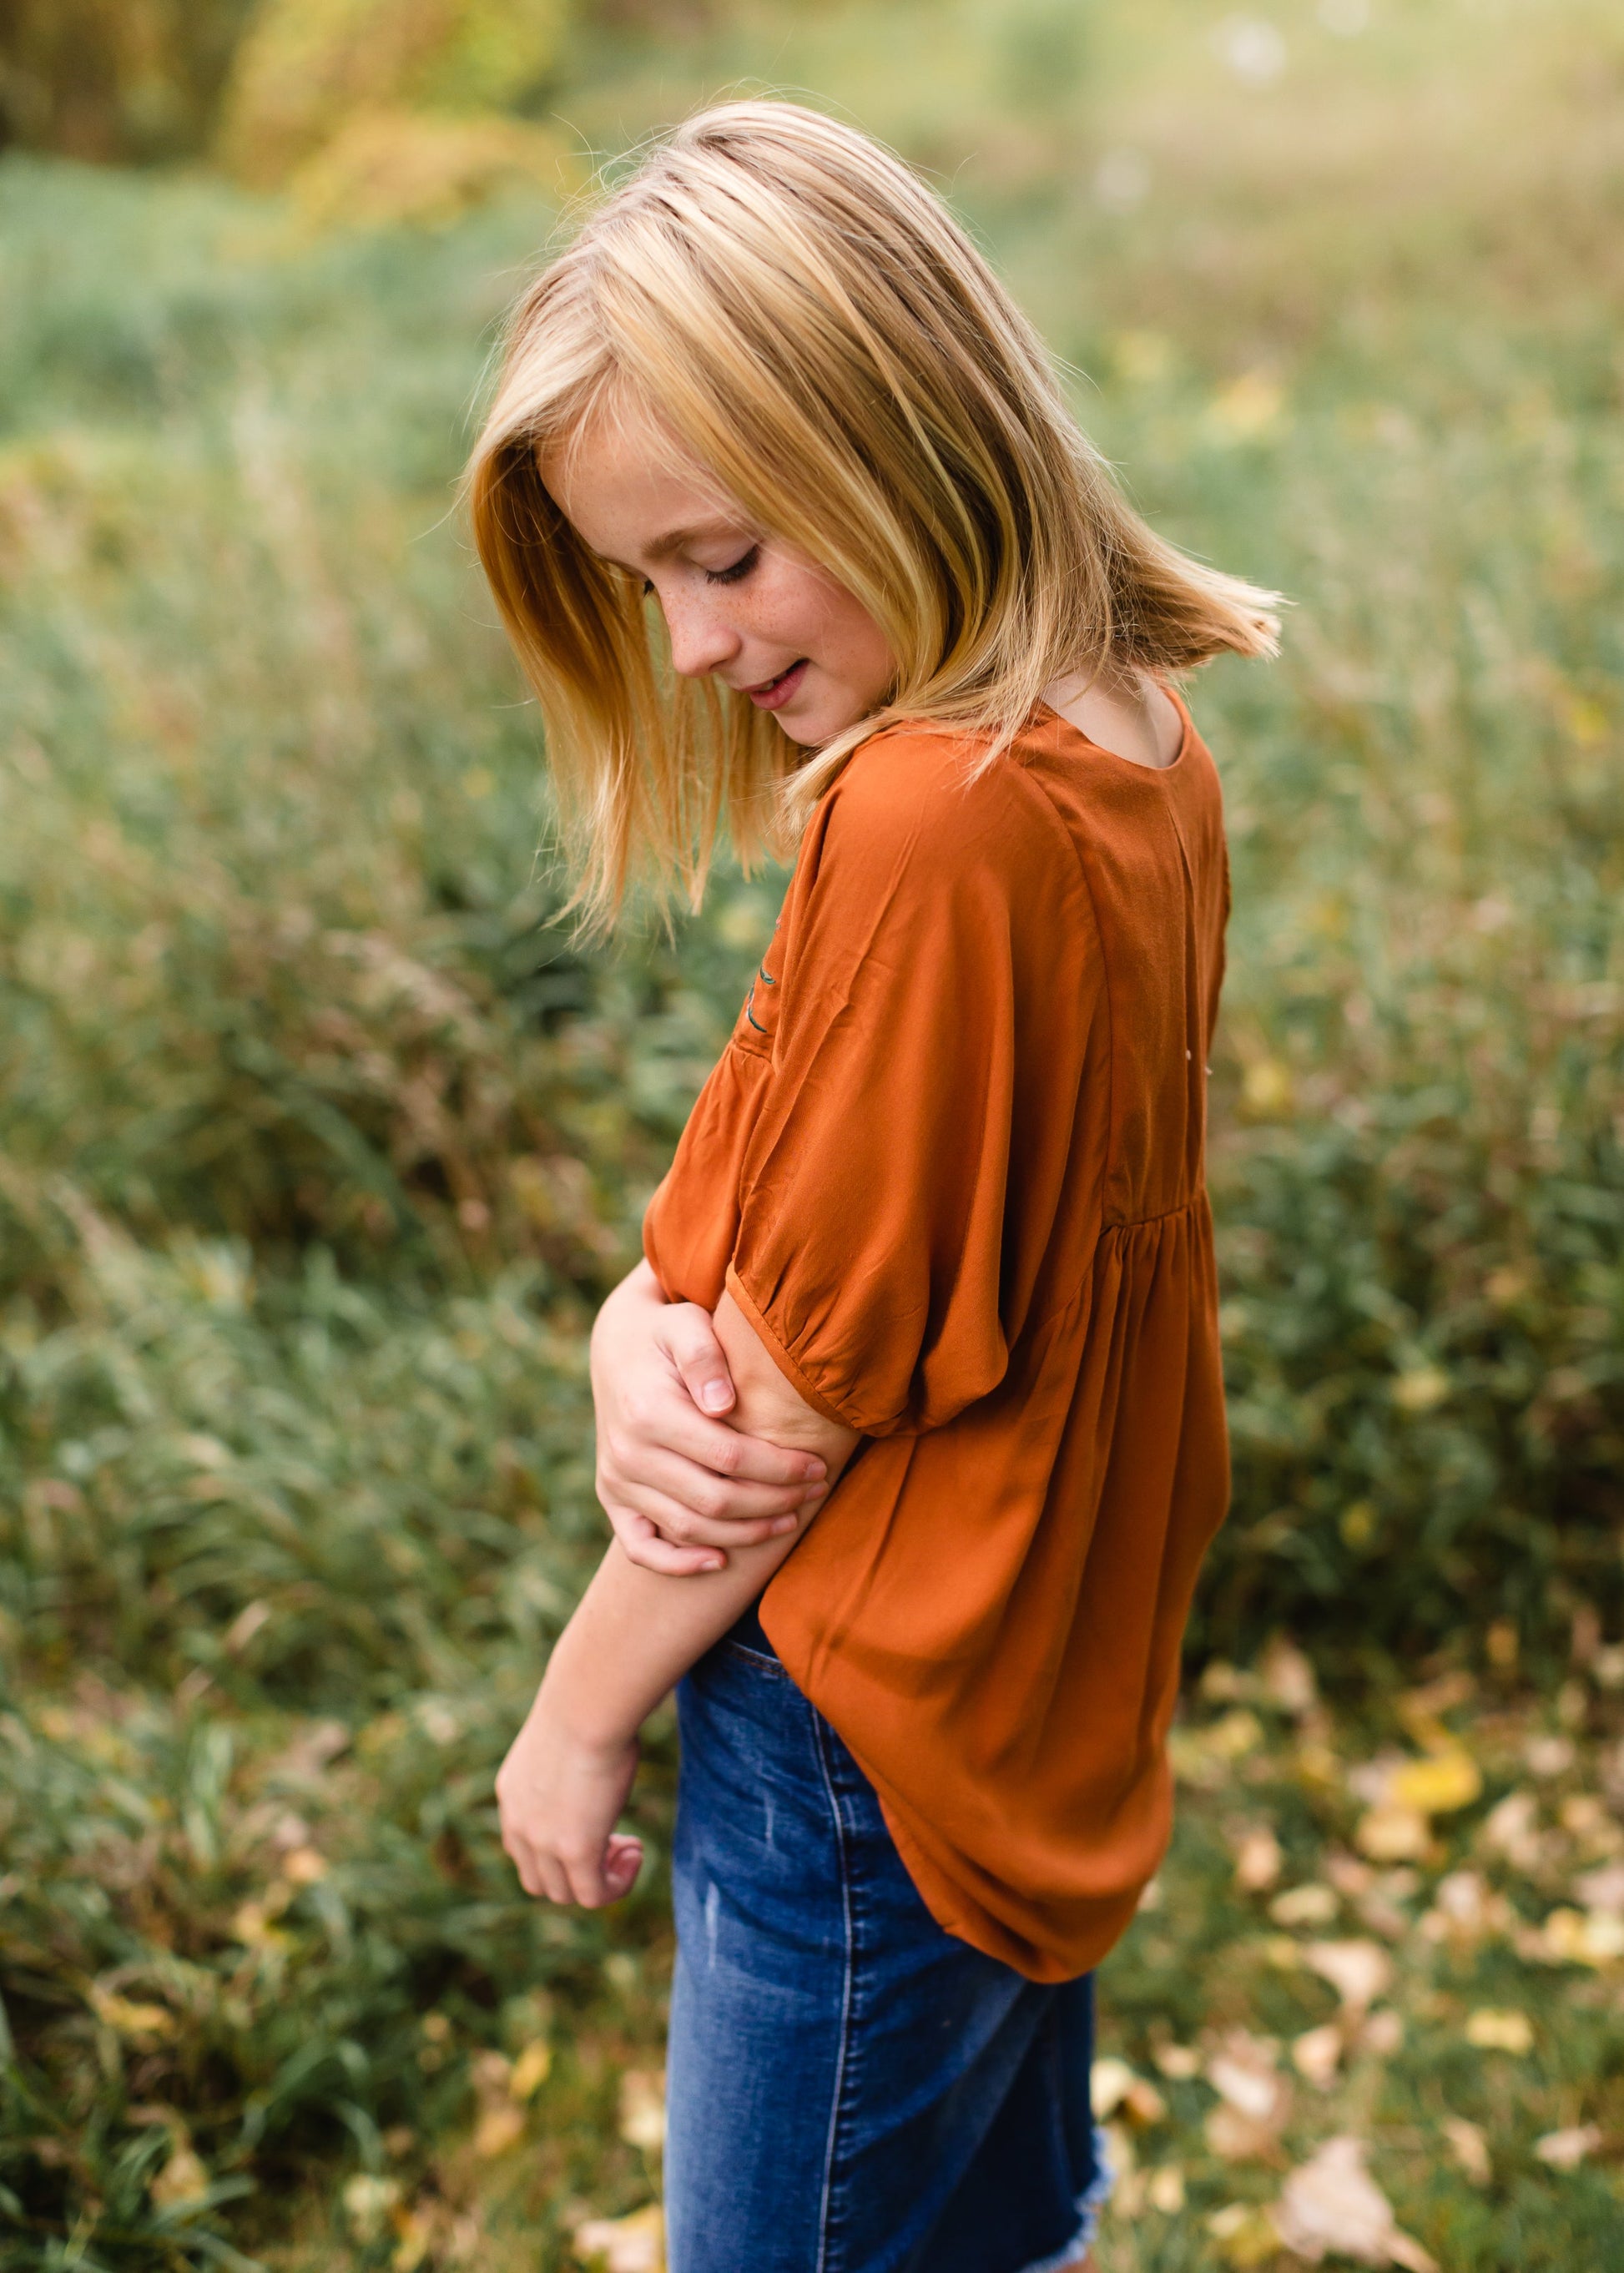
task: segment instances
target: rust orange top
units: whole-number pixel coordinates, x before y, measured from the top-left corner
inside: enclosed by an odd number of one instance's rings
[[[1177,759],[1159,771],[1114,756],[1043,706],[1008,754],[971,781],[972,743],[938,728],[891,727],[861,745],[815,814],[762,970],[645,1218],[645,1251],[668,1297],[715,1306],[726,1285],[802,1398],[868,1439],[761,1602],[762,1622],[794,1682],[834,1725],[875,1785],[909,1873],[943,1927],[1040,1981],[1066,1978],[1094,1966],[1124,1928],[1166,1846],[1172,1800],[1165,1745],[1196,1570],[1228,1503],[1228,1464],[1204,1152],[1206,1067],[1221,983],[1229,888],[1217,772],[1186,711]]]

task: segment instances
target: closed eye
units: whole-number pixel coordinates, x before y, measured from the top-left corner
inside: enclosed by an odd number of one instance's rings
[[[731,584],[742,581],[750,574],[759,560],[760,544],[753,544],[733,564],[723,569],[704,571],[707,581],[713,584]]]

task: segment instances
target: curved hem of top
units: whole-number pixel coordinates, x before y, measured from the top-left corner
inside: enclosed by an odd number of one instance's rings
[[[1109,2163],[1106,2136],[1098,2123],[1094,2126],[1094,2148],[1097,2172],[1088,2187],[1077,2197],[1075,2207],[1079,2216],[1079,2226],[1060,2250],[1021,2269],[1021,2273],[1066,2273],[1066,2269],[1079,2265],[1097,2239],[1101,2214],[1115,2186],[1115,2174]]]
[[[732,1294],[767,1353],[798,1394],[825,1418],[861,1436],[872,1433],[854,1417],[831,1401],[807,1376],[745,1286],[732,1261],[725,1272],[725,1288]]]

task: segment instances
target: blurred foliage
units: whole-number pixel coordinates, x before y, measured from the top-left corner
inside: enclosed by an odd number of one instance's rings
[[[485,114],[531,105],[554,85],[567,19],[567,0],[262,0],[235,61],[222,129],[223,152],[245,180],[276,184],[371,110]]]
[[[1214,670],[1191,693],[1226,777],[1237,889],[1212,1133],[1237,1492],[1197,1604],[1196,1661],[1250,1666],[1277,1629],[1308,1647],[1346,1719],[1275,1725],[1271,1695],[1213,1691],[1165,1897],[1107,1980],[1124,2049],[1149,2066],[1159,2034],[1320,2027],[1325,1997],[1228,1888],[1227,1831],[1263,1815],[1304,1875],[1357,1833],[1342,1770],[1393,1733],[1394,1667],[1477,1670],[1485,1792],[1387,1898],[1416,2036],[1401,2059],[1347,2044],[1346,2091],[1300,2117],[1376,2127],[1402,2224],[1468,2273],[1564,2262],[1603,2262],[1618,2221],[1613,2178],[1588,2164],[1559,2182],[1533,2141],[1591,2121],[1584,2075],[1618,2065],[1605,1940],[1526,1940],[1614,1802],[1624,1427],[1624,797],[1620,780],[1624,475],[1615,318],[1624,211],[1624,46],[1611,9],[1456,0],[1373,16],[1345,0],[1278,31],[1187,0],[1076,12],[1041,0],[888,0],[885,6],[590,12],[553,64],[468,64],[455,107],[402,63],[280,144],[303,206],[198,176],[115,175],[12,154],[0,168],[0,1607],[3,1988],[13,2056],[0,2073],[0,2265],[154,2269],[258,2252],[288,2266],[557,2263],[577,2214],[635,2209],[654,2181],[646,2146],[616,2134],[617,2071],[655,2064],[667,1947],[656,1875],[611,1919],[542,1917],[518,1895],[495,1842],[489,1778],[595,1549],[583,1338],[771,925],[778,880],[725,877],[697,920],[585,953],[560,928],[535,730],[452,514],[452,487],[496,319],[554,221],[523,140],[500,164],[467,154],[545,83],[586,149],[611,154],[707,91],[763,79],[818,88],[938,171],[1074,369],[1085,421],[1169,534],[1295,596],[1282,663]],[[1509,1925],[1478,1954],[1418,1922],[1451,1872],[1485,1869],[1482,1811],[1513,1791],[1525,1741],[1554,1782]],[[1262,2228],[1171,2220],[1144,2202],[1111,2267],[1237,2264]],[[1561,2010],[1531,2085],[1460,2050],[1476,1999]],[[1230,2209],[1191,2079],[1168,2096],[1200,2217]],[[1492,2182],[1417,2149],[1447,2104],[1492,2142]],[[657,1729],[635,1812],[658,1855],[670,1808],[669,1734]],[[343,87],[356,7],[297,13],[336,42],[311,93]],[[1575,1654],[1543,1731],[1515,1683]],[[0,15],[13,94],[23,10]],[[73,147],[147,155],[121,128]]]
[[[0,140],[94,161],[164,160],[195,153],[207,144],[213,129],[237,46],[255,0],[0,0]]]

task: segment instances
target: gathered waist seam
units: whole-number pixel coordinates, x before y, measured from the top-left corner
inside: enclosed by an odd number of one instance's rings
[[[1101,1235],[1118,1231],[1129,1231],[1165,1222],[1191,1212],[1209,1198],[1204,1184],[1185,1201],[1157,1213],[1132,1218],[1101,1220]]]

